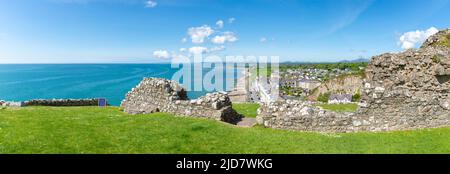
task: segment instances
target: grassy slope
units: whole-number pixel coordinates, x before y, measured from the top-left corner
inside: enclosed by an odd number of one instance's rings
[[[450,153],[450,127],[444,128],[382,133],[320,134],[267,129],[259,127],[249,128],[240,128],[214,121],[201,119],[175,117],[162,113],[132,116],[120,112],[118,108],[74,107],[70,108],[40,107],[29,107],[20,109],[8,109],[0,110],[0,153]]]
[[[445,46],[449,48],[450,48],[450,34],[448,34],[442,37],[440,42],[435,43],[435,44]]]
[[[233,103],[233,109],[234,109],[240,114],[244,115],[246,117],[255,118],[257,115],[257,109],[260,107],[259,104],[255,103]]]
[[[333,111],[338,112],[355,112],[357,109],[358,105],[353,103],[348,103],[350,104],[322,104],[316,105],[323,108],[324,109]]]

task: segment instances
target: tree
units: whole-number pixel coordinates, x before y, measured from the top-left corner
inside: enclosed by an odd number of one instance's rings
[[[318,101],[327,103],[331,94],[328,92],[326,93],[320,94],[317,99]]]
[[[359,93],[359,92],[355,94],[352,96],[352,102],[359,102],[361,97]]]

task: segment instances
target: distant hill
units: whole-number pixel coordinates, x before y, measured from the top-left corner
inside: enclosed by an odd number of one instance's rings
[[[348,63],[363,62],[369,62],[369,59],[363,58],[357,58],[359,59],[349,60],[344,60],[338,62],[340,63]]]
[[[361,58],[357,58],[359,59],[349,60],[344,60],[333,62],[304,62],[288,61],[283,62],[280,64],[293,64],[291,65],[300,64],[312,64],[329,63],[352,63],[369,62],[370,60],[371,59]]]

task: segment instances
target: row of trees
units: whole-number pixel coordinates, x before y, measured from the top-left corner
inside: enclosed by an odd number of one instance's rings
[[[293,69],[323,69],[328,70],[330,71],[334,69],[338,69],[343,70],[348,69],[352,71],[360,71],[360,67],[364,67],[363,68],[367,67],[368,63],[366,62],[344,62],[340,63],[315,63],[295,64],[283,64],[280,66],[280,70]]]

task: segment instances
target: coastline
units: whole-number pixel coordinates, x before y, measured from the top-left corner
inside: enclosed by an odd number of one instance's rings
[[[245,67],[242,71],[239,72],[243,74],[243,75],[237,79],[236,87],[231,91],[228,94],[228,95],[230,99],[233,103],[244,103],[249,102],[248,97],[249,93],[248,89],[248,85],[246,83],[248,79],[249,75],[249,68]]]
[[[23,64],[17,65],[7,64],[9,65],[2,64],[0,71],[0,100],[12,102],[20,102],[38,99],[75,99],[98,98],[106,98],[111,106],[119,106],[125,95],[129,90],[137,84],[145,77],[152,77],[168,79],[172,79],[173,74],[179,70],[178,68],[171,68],[171,64]],[[189,98],[195,99],[209,92],[208,91],[188,91]],[[233,90],[233,85],[227,89],[222,89],[226,91]],[[239,76],[242,76],[242,70],[238,69]],[[205,68],[203,75],[210,70]]]

